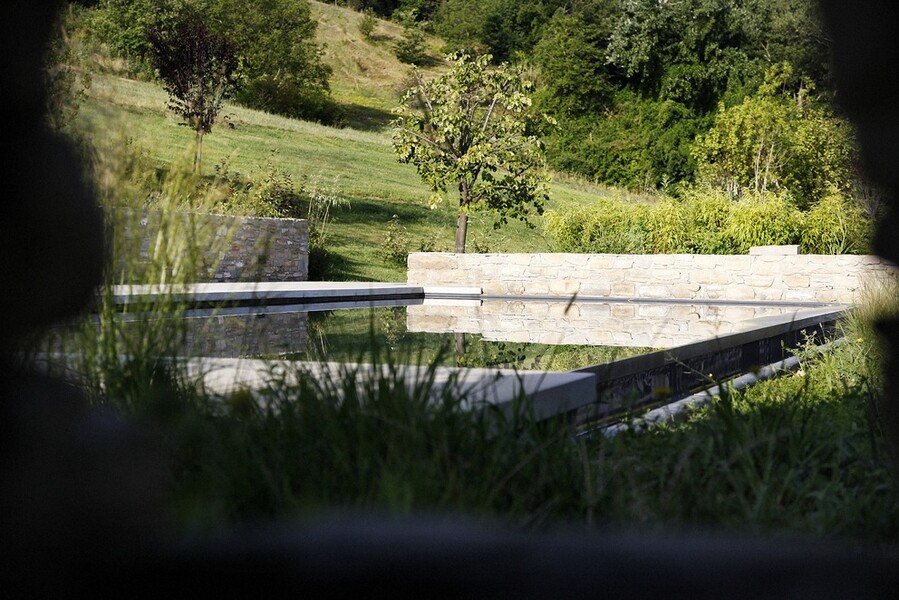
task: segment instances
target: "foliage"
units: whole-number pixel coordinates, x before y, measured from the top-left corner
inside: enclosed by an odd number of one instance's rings
[[[377,19],[373,10],[369,8],[363,12],[363,16],[358,25],[360,34],[367,40],[371,40],[375,29],[377,25]]]
[[[272,156],[264,167],[260,176],[245,179],[230,170],[227,162],[215,166],[216,181],[215,185],[222,190],[220,202],[216,208],[224,213],[251,216],[279,218],[305,218],[308,203],[303,185],[295,183],[291,174],[276,167]]]
[[[801,244],[801,252],[830,254],[867,252],[870,245],[870,224],[861,210],[835,189],[808,213],[801,213],[784,194],[749,194],[735,202],[725,192],[710,188],[695,187],[686,190],[681,198],[665,197],[655,204],[629,205],[619,201],[608,200],[564,214],[548,210],[544,229],[554,251],[593,253],[647,253],[744,254],[754,245]]]
[[[736,209],[729,197],[711,190],[692,190],[682,198],[665,198],[650,210],[647,219],[648,235],[651,241],[650,245],[652,253],[723,254],[735,253],[734,243],[727,233],[729,221],[732,213]]]
[[[259,110],[292,118],[313,121],[335,126],[343,126],[346,120],[345,112],[340,105],[333,100],[327,91],[314,86],[306,87],[296,85],[294,81],[281,77],[273,77],[265,74],[246,82],[238,93],[236,99],[247,106]]]
[[[738,21],[731,16],[732,4],[713,0],[687,0],[680,2],[658,2],[654,0],[626,0],[609,39],[607,59],[610,64],[622,70],[632,87],[649,93],[661,100],[674,100],[701,112],[710,110],[726,88],[734,70],[740,68],[746,59],[741,46],[742,37]]]
[[[410,245],[407,229],[400,223],[398,215],[393,215],[387,225],[383,241],[381,247],[384,256],[387,261],[402,266],[406,265]]]
[[[447,57],[452,66],[448,72],[428,82],[424,81],[420,72],[414,71],[417,85],[405,94],[395,122],[394,147],[401,162],[414,164],[423,181],[438,195],[450,185],[458,189],[460,214],[456,237],[455,252],[464,252],[467,229],[467,212],[473,210],[489,210],[497,217],[496,226],[506,223],[510,217],[526,221],[532,211],[542,215],[547,179],[541,172],[543,146],[535,131],[538,121],[529,111],[531,103],[528,93],[532,87],[519,70],[505,65],[490,69],[488,54],[475,59],[462,52]]]
[[[725,234],[732,239],[736,253],[746,254],[752,246],[795,244],[800,242],[804,215],[781,195],[766,193],[746,197],[737,203],[737,209],[732,212],[725,229]]]
[[[394,44],[394,53],[399,60],[404,63],[413,65],[422,63],[427,57],[427,51],[424,33],[421,27],[411,19],[407,19],[404,23],[402,37]]]
[[[74,120],[91,84],[91,74],[87,71],[78,69],[76,64],[75,47],[79,44],[82,33],[75,28],[74,6],[59,10],[56,19],[56,35],[51,39],[44,61],[44,76],[47,93],[47,115],[52,129],[63,130]]]
[[[577,117],[598,113],[610,107],[616,90],[606,70],[605,42],[608,36],[607,21],[588,19],[582,15],[559,11],[551,18],[531,57],[540,72],[535,95],[535,104],[543,110],[551,111],[558,117]]]
[[[645,253],[649,248],[646,227],[647,207],[638,205],[633,207],[614,201],[601,201],[594,207],[577,210],[563,214],[552,211],[547,212],[545,220],[547,233],[551,238],[552,250],[566,252],[582,252],[636,254]]]
[[[435,16],[435,26],[437,33],[445,39],[449,48],[455,51],[463,50],[475,54],[490,54],[496,62],[512,61],[517,54],[529,51],[539,39],[541,29],[557,9],[566,4],[558,0],[538,0],[531,2],[519,2],[515,0],[442,0]]]
[[[203,134],[209,133],[226,97],[232,90],[235,84],[235,74],[238,64],[235,47],[229,39],[209,30],[202,16],[192,11],[185,11],[171,27],[154,27],[148,30],[151,60],[169,97],[168,108],[184,119],[196,134],[194,170],[199,172]]]
[[[331,118],[338,115],[335,108],[326,106],[329,92],[328,79],[331,70],[322,62],[322,50],[313,40],[317,24],[311,17],[309,5],[305,0],[270,0],[263,3],[250,0],[103,0],[91,14],[91,32],[117,55],[127,59],[136,71],[150,74],[150,47],[146,32],[152,28],[168,28],[184,10],[199,14],[211,33],[231,39],[240,59],[238,77],[242,83],[234,99],[248,106],[265,110],[285,111],[292,116],[301,116],[331,123]],[[308,101],[311,106],[297,106]]]
[[[872,225],[865,216],[862,210],[837,189],[832,189],[806,214],[801,240],[801,252],[812,254],[864,254],[870,252],[871,234]]]
[[[832,116],[825,110],[812,105],[808,87],[803,87],[794,95],[785,90],[785,84],[792,73],[792,68],[786,64],[769,69],[764,83],[755,95],[732,107],[721,106],[708,133],[698,139],[694,149],[701,173],[709,180],[724,186],[736,195],[745,188],[762,194],[767,190],[789,190],[803,209],[811,206],[832,186],[845,189],[850,180],[853,149],[847,123]]]

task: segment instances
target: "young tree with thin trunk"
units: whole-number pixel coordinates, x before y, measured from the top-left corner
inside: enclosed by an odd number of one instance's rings
[[[156,26],[147,30],[152,61],[164,88],[169,95],[168,108],[184,119],[195,132],[194,172],[199,172],[202,154],[203,135],[210,132],[224,100],[233,89],[236,83],[235,73],[238,66],[236,47],[229,39],[210,30],[199,14],[189,12],[183,14],[171,27]]]
[[[543,144],[535,132],[540,121],[548,118],[532,114],[529,94],[533,85],[524,78],[521,70],[505,64],[491,68],[489,55],[473,58],[463,52],[446,57],[452,66],[448,73],[425,83],[420,72],[414,69],[415,84],[404,96],[395,122],[394,147],[401,162],[414,164],[423,181],[433,190],[432,203],[439,201],[442,193],[451,187],[458,189],[459,211],[455,239],[455,252],[465,252],[469,211],[488,210],[496,216],[495,228],[508,222],[509,217],[526,221],[531,214],[542,214],[548,178],[544,171]]]

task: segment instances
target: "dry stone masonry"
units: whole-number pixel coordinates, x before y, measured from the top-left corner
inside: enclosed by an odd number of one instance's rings
[[[747,301],[852,303],[862,300],[865,295],[897,278],[897,267],[880,257],[867,255],[799,255],[793,247],[755,248],[749,255],[640,255],[551,253],[535,254],[485,254],[413,253],[409,255],[407,283],[421,285],[480,285],[486,295],[510,296],[533,295],[667,299],[710,301]]]
[[[146,211],[139,214],[120,208],[113,217],[116,224],[116,235],[124,241],[126,251],[118,253],[119,271],[127,274],[121,281],[140,281],[139,271],[149,263],[155,246],[165,235],[193,238],[185,243],[196,247],[201,265],[197,282],[294,281],[306,281],[308,276],[308,221],[300,219],[284,219],[203,214],[184,214],[178,216],[179,222],[176,226],[156,212]],[[137,267],[131,263],[135,252],[139,253]]]

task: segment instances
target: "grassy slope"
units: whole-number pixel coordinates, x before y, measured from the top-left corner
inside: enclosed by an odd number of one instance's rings
[[[379,248],[387,223],[395,214],[406,229],[411,251],[426,242],[439,251],[451,249],[456,213],[452,197],[434,211],[426,206],[429,190],[421,183],[413,167],[400,164],[392,153],[388,111],[398,102],[397,90],[409,69],[394,58],[389,48],[401,31],[398,25],[382,21],[376,30],[374,42],[365,42],[358,33],[359,14],[344,8],[313,2],[313,12],[319,19],[319,38],[326,46],[325,59],[334,69],[332,84],[335,98],[346,106],[352,123],[367,130],[350,128],[338,129],[284,118],[227,104],[215,129],[205,138],[203,172],[211,176],[217,165],[226,164],[230,171],[247,176],[262,176],[273,168],[289,173],[295,182],[307,178],[312,186],[333,191],[351,201],[351,209],[337,212],[329,239],[334,250],[346,261],[339,278],[365,280],[405,280],[404,269],[385,261]],[[90,131],[94,139],[108,142],[108,151],[120,153],[124,138],[146,152],[160,169],[190,154],[193,134],[165,109],[166,95],[158,85],[96,74],[77,124]],[[548,248],[541,231],[542,219],[535,219],[536,230],[515,222],[495,232],[489,215],[474,215],[469,232],[469,248],[496,251],[539,251]],[[608,189],[556,176],[547,208],[559,210],[588,203],[601,195],[614,194]],[[439,40],[430,39],[429,43],[436,58]]]

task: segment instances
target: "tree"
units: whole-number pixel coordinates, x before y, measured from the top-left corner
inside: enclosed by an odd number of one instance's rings
[[[724,186],[737,196],[744,188],[756,192],[781,189],[791,192],[798,206],[804,209],[814,204],[833,187],[845,190],[851,182],[854,149],[851,132],[846,122],[834,117],[826,108],[815,106],[809,93],[813,88],[808,81],[794,95],[785,85],[793,76],[792,68],[787,63],[771,67],[757,93],[732,107],[721,106],[709,131],[696,139],[693,149],[701,174],[713,183]]]
[[[93,10],[90,28],[97,41],[107,44],[115,55],[126,59],[133,70],[150,72],[151,52],[146,32],[151,28],[169,28],[179,20],[185,9],[202,15],[206,26],[213,34],[226,37],[234,43],[239,60],[239,75],[242,85],[235,93],[234,100],[248,107],[293,117],[319,121],[328,124],[340,122],[340,107],[331,99],[328,81],[332,69],[323,62],[323,49],[315,40],[317,22],[312,17],[309,2],[305,0],[101,0],[98,8]]]
[[[543,171],[543,144],[535,133],[540,120],[530,112],[531,100],[529,96],[532,84],[524,78],[520,69],[503,64],[496,68],[489,68],[490,54],[474,58],[464,52],[446,56],[452,67],[447,73],[426,83],[418,70],[413,71],[416,83],[404,96],[395,122],[394,147],[401,162],[414,164],[423,181],[435,192],[434,201],[451,185],[458,188],[459,210],[455,239],[455,252],[464,252],[467,233],[468,213],[474,210],[489,210],[497,216],[496,227],[506,223],[510,217],[526,221],[532,210],[542,215],[548,178]]]
[[[171,27],[152,27],[148,32],[152,62],[169,96],[168,108],[182,117],[195,132],[194,172],[199,172],[202,153],[203,134],[210,132],[224,100],[235,84],[234,75],[238,65],[235,47],[226,37],[211,32],[206,26],[198,13],[188,11]]]

